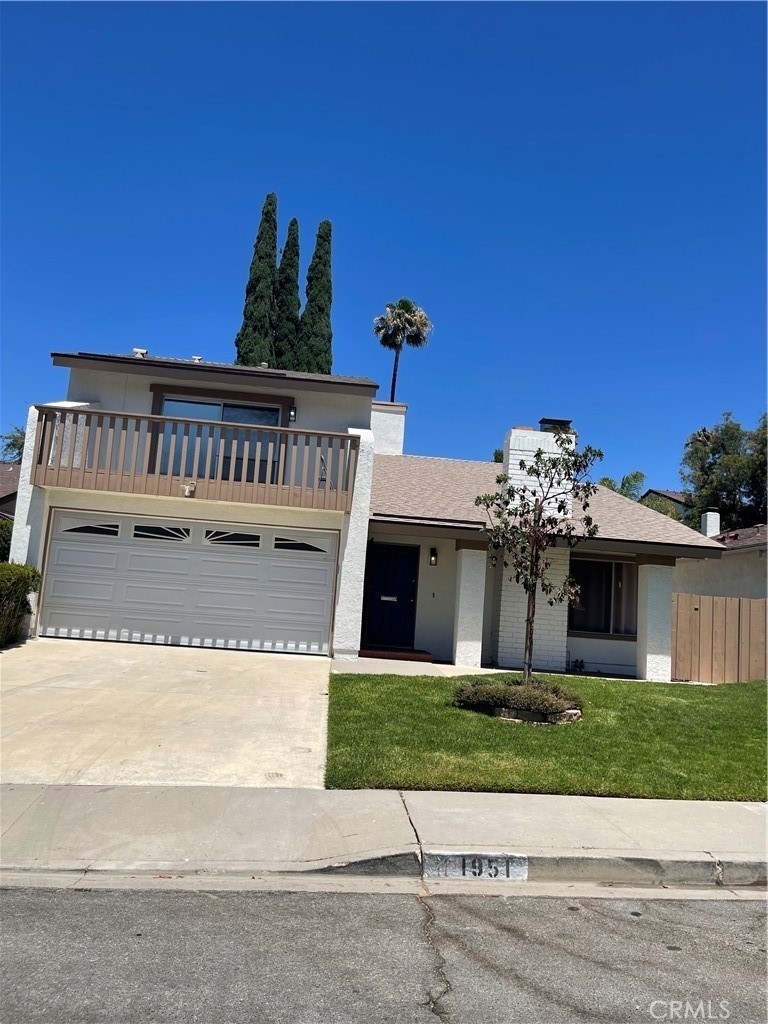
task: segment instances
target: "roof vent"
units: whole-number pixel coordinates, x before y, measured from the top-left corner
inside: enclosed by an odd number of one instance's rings
[[[559,431],[564,431],[569,433],[573,433],[572,420],[568,419],[542,418],[539,422],[539,430],[543,432],[555,433]]]
[[[192,356],[192,362],[198,364],[196,363],[201,363],[203,357],[200,355],[196,355]]]
[[[259,368],[264,369],[268,369],[270,365],[266,362],[262,362],[259,364]]]
[[[136,358],[142,359],[148,354],[148,349],[137,348],[133,348],[133,353]]]

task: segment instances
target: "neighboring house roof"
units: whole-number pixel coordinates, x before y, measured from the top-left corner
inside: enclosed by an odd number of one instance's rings
[[[673,490],[665,490],[653,488],[649,488],[641,497],[641,501],[650,495],[657,495],[679,504],[687,506],[690,502],[689,496],[685,492]]]
[[[499,464],[414,456],[377,454],[374,460],[371,515],[374,520],[440,524],[452,524],[479,528],[487,522],[484,511],[473,504],[477,495],[497,491],[496,479],[502,468]],[[715,556],[723,550],[721,545],[674,520],[604,487],[599,487],[590,501],[590,513],[600,528],[591,546],[606,541],[699,550],[699,554]]]
[[[6,498],[17,493],[21,466],[20,464],[12,463],[0,462],[0,501]]]
[[[723,532],[712,538],[723,544],[727,551],[734,550],[741,550],[749,548],[765,547],[768,534],[768,530],[765,524],[761,524],[751,527]]]
[[[173,371],[176,376],[181,369],[186,374],[203,376],[211,373],[261,378],[274,382],[278,380],[321,384],[325,385],[378,390],[378,384],[367,378],[317,374],[258,367],[242,366],[236,364],[167,357],[103,354],[81,352],[71,353],[55,352],[51,354],[54,365],[70,367],[92,363],[102,364],[102,368],[111,368],[142,373],[153,372],[165,369]]]

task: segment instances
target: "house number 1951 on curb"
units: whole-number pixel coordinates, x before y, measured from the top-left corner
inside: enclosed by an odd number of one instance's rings
[[[528,871],[528,860],[526,856],[509,854],[493,855],[458,854],[446,854],[424,853],[423,877],[474,880],[482,880],[523,881],[527,879]]]

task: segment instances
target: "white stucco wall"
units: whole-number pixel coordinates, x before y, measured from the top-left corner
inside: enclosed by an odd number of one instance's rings
[[[341,540],[335,619],[332,646],[332,652],[335,657],[345,659],[357,658],[360,647],[364,582],[374,456],[373,435],[371,431],[350,429],[350,433],[360,436],[360,443],[351,513],[345,519]]]
[[[72,401],[91,403],[106,411],[124,411],[140,414],[150,414],[152,410],[151,384],[165,384],[176,389],[184,384],[178,379],[165,378],[160,374],[155,376],[77,368],[70,370],[70,378],[67,398]],[[330,390],[313,392],[293,392],[297,409],[296,421],[290,427],[312,431],[346,432],[349,427],[368,429],[371,423],[371,399],[365,396],[342,394]],[[267,381],[256,390],[248,380],[233,378],[228,385],[198,384],[197,388],[220,391],[224,398],[229,391],[252,392],[253,401],[258,402],[260,394],[279,394]],[[195,393],[194,377],[190,383],[190,395]]]
[[[766,577],[768,570],[768,561],[765,548],[759,549],[726,551],[720,559],[678,559],[673,571],[673,589],[674,593],[756,599],[766,598],[768,587]]]
[[[628,676],[634,676],[636,672],[637,656],[637,645],[635,640],[622,640],[607,638],[585,637],[570,635],[567,639],[567,651],[571,665],[578,659],[584,662],[584,673],[588,675],[592,674]]]
[[[407,406],[399,403],[373,402],[371,409],[371,426],[374,436],[374,447],[376,453],[387,454],[403,454],[405,421]]]
[[[672,620],[672,593],[673,571],[672,566],[652,565],[638,565],[637,649],[636,673],[638,678],[656,681],[670,681],[672,656],[671,640]]]
[[[453,664],[480,668],[482,657],[483,621],[486,587],[486,571],[487,555],[485,550],[467,549],[463,548],[457,551],[456,566],[457,572],[455,594],[453,652]]]
[[[568,603],[550,606],[545,596],[539,590],[537,597],[534,630],[533,668],[545,671],[564,671],[566,662]],[[523,588],[510,579],[508,569],[504,574],[500,597],[498,639],[498,663],[501,668],[522,668],[524,655],[525,623],[527,612],[527,596]],[[568,548],[553,548],[547,553],[553,563],[549,574],[556,586],[563,582],[568,574],[570,552]]]

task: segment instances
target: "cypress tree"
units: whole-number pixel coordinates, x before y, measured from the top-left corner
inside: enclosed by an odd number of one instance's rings
[[[332,339],[331,316],[332,291],[331,270],[331,238],[332,226],[330,220],[324,220],[319,225],[314,253],[307,272],[306,303],[300,321],[299,354],[296,369],[308,372],[330,374],[332,365]]]
[[[295,218],[290,221],[285,246],[282,253],[277,276],[276,307],[276,322],[274,335],[275,367],[280,369],[293,370],[297,369],[300,318],[299,277],[299,237],[298,222]]]
[[[277,274],[276,262],[277,256],[277,195],[271,192],[266,198],[256,239],[246,291],[242,326],[235,339],[237,364],[248,366],[257,366],[263,361],[274,367],[275,357],[273,338],[275,323],[275,290]]]

